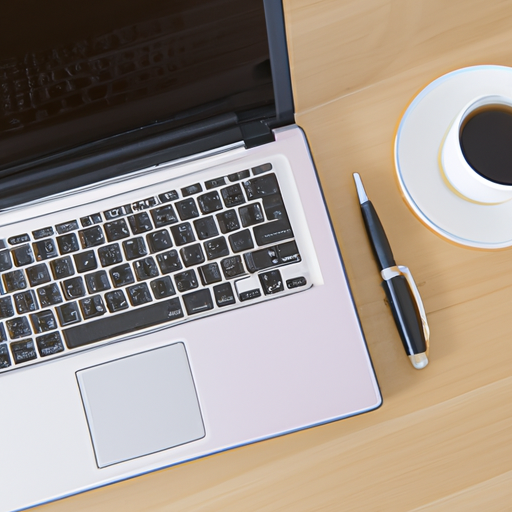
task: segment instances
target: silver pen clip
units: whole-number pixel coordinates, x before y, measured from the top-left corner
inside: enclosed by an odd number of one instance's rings
[[[381,275],[384,280],[387,281],[397,276],[401,275],[405,277],[414,297],[418,310],[422,324],[427,350],[427,354],[428,356],[430,331],[423,303],[414,279],[410,271],[406,266],[399,265],[397,266],[389,267],[381,271]]]

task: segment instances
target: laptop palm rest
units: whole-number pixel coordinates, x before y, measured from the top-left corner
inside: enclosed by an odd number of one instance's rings
[[[185,349],[183,343],[176,343],[165,347],[141,353],[82,370],[76,373],[94,449],[97,464],[100,468],[160,451],[200,439],[206,435],[196,392]]]

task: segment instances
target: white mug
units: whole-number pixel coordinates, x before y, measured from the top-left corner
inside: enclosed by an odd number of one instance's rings
[[[446,179],[456,192],[464,198],[471,201],[484,204],[495,204],[504,202],[512,199],[512,185],[501,184],[486,178],[473,169],[466,159],[463,153],[460,140],[461,130],[465,121],[472,112],[483,107],[504,106],[512,109],[512,98],[500,95],[486,95],[474,99],[461,110],[450,127],[441,147],[441,166]]]

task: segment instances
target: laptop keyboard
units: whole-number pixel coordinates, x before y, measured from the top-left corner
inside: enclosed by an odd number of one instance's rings
[[[254,168],[192,184],[56,225],[39,227],[31,232],[9,237],[0,253],[0,373],[68,354],[137,332],[167,326],[302,290],[310,286],[307,269],[301,257],[286,210],[276,175],[269,162]]]

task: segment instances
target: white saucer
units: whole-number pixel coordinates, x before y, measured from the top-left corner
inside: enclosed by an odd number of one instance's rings
[[[395,164],[400,185],[405,199],[418,218],[438,234],[456,243],[468,246],[489,249],[512,246],[512,200],[496,205],[483,205],[464,200],[449,188],[443,178],[439,163],[439,154],[442,141],[450,125],[458,113],[469,101],[480,96],[494,94],[512,96],[512,68],[487,65],[464,68],[442,76],[424,88],[408,107],[400,123],[395,142]]]

